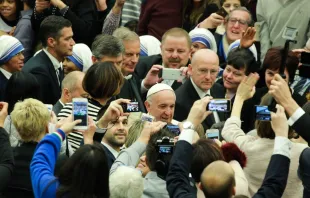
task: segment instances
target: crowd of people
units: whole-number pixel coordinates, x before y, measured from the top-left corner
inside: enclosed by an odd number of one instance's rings
[[[293,0],[169,0],[77,0],[0,0],[0,198],[47,198],[51,197],[98,198],[185,198],[278,197],[293,198],[310,197],[310,150],[308,146],[310,122],[309,108],[310,92],[310,2]],[[88,105],[81,108],[83,120],[76,119],[73,112],[79,110],[73,101],[85,101]]]

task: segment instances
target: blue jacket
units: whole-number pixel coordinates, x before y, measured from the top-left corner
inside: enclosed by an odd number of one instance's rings
[[[60,151],[61,145],[61,141],[59,137],[55,134],[51,134],[45,136],[39,143],[33,156],[30,166],[31,178],[33,189],[34,194],[36,198],[55,198],[57,189],[59,185],[59,181],[54,175],[54,170],[57,158]],[[66,137],[64,133],[62,133],[62,137]]]

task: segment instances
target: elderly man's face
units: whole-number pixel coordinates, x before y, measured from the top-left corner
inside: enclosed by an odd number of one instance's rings
[[[240,10],[239,10],[231,12],[231,15],[225,25],[226,33],[228,41],[231,43],[239,39],[241,39],[242,35],[242,32],[247,30],[246,29],[249,27],[250,16],[248,12]]]
[[[181,37],[167,36],[165,40],[162,44],[161,47],[161,51],[163,62],[165,67],[170,68],[174,68],[178,69],[179,68],[187,65],[190,55],[190,47],[186,38],[187,37]]]
[[[163,90],[152,95],[151,98],[151,102],[146,101],[145,103],[147,110],[149,114],[155,117],[156,121],[161,121],[169,123],[171,123],[172,119],[173,119],[175,106],[176,97],[173,91],[169,90]]]

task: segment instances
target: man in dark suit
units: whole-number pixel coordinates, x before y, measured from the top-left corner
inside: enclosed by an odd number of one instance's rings
[[[53,107],[53,110],[56,116],[57,116],[66,103],[72,102],[72,99],[75,98],[79,98],[83,97],[86,98],[88,94],[85,91],[82,86],[82,82],[85,75],[86,74],[80,71],[73,71],[66,75],[62,82],[62,92],[61,97]]]
[[[142,84],[144,88],[148,89],[155,84],[162,80],[162,79],[158,77],[159,72],[164,68],[168,68],[179,69],[187,66],[189,61],[191,44],[191,40],[187,32],[180,28],[172,28],[163,35],[161,49],[161,54],[147,57],[141,57],[134,72],[141,78],[139,79],[144,79]],[[174,80],[164,79],[163,83],[168,84],[175,90],[182,84]],[[152,76],[154,78],[148,78]]]
[[[176,102],[174,118],[179,121],[182,121],[186,119],[194,102],[208,95],[214,98],[225,98],[225,92],[224,87],[220,85],[215,83],[216,78],[219,70],[219,60],[217,54],[211,50],[207,49],[202,49],[197,51],[194,55],[192,59],[192,63],[188,67],[188,72],[191,77],[180,87],[176,91]],[[206,120],[202,123],[205,129],[209,128],[215,123],[215,119],[213,115],[211,115],[206,118]]]
[[[37,79],[41,87],[41,101],[46,104],[55,104],[59,99],[61,95],[61,83],[63,79],[64,74],[63,73],[62,62],[66,56],[72,55],[72,49],[74,44],[72,28],[71,27],[72,25],[70,21],[59,16],[53,16],[53,15],[44,19],[40,27],[40,39],[42,43],[43,50],[29,60],[25,65],[23,69],[25,71],[33,74]]]
[[[209,98],[204,98],[197,101],[193,106],[186,121],[183,125],[184,129],[181,134],[174,150],[172,158],[170,162],[170,166],[166,181],[167,181],[167,189],[171,198],[181,197],[192,198],[197,198],[197,193],[193,190],[188,176],[190,172],[191,164],[193,153],[193,148],[191,144],[193,143],[194,128],[203,121],[208,114],[205,110],[209,102]],[[290,155],[291,141],[287,138],[288,134],[288,127],[283,127],[283,118],[286,119],[282,106],[282,109],[277,111],[276,115],[272,114],[273,129],[276,135],[275,142],[275,149],[262,186],[254,197],[281,197],[285,189],[287,181],[290,162]],[[229,164],[223,161],[215,161],[207,166],[204,170],[201,176],[201,181],[199,185],[206,197],[213,197],[230,198],[236,194],[235,187],[234,171],[229,165]]]
[[[130,99],[131,101],[135,101],[139,102],[139,108],[141,112],[146,112],[143,102],[141,98],[141,82],[139,78],[133,73],[138,57],[137,58],[136,38],[139,39],[134,32],[123,28],[118,31],[118,38],[114,36],[108,35],[98,35],[92,45],[93,62],[102,61],[100,62],[110,61],[114,63],[114,65],[120,69],[125,79],[125,81],[119,94],[115,97],[110,100],[111,101],[120,98]],[[126,36],[130,38],[129,45],[126,53],[126,48],[124,49],[125,40],[122,44],[121,38]],[[140,43],[139,45],[139,53],[140,51]]]
[[[22,52],[24,48],[20,41],[15,38],[11,36],[5,35],[4,35],[0,37],[0,101],[4,101],[4,94],[6,86],[6,85],[12,74],[13,73],[21,70],[24,65],[24,57]]]
[[[122,146],[123,146],[127,138],[128,131],[127,128],[128,120],[126,116],[120,116],[118,120],[110,122],[107,127],[108,129],[103,137],[101,142],[103,145],[107,156],[109,169],[111,167],[118,155]]]

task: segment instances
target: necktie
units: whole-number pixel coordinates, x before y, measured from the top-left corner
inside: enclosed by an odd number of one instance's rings
[[[59,69],[56,69],[57,80],[58,80],[59,85],[61,85],[61,82],[63,78],[63,73],[61,67],[57,68]]]

